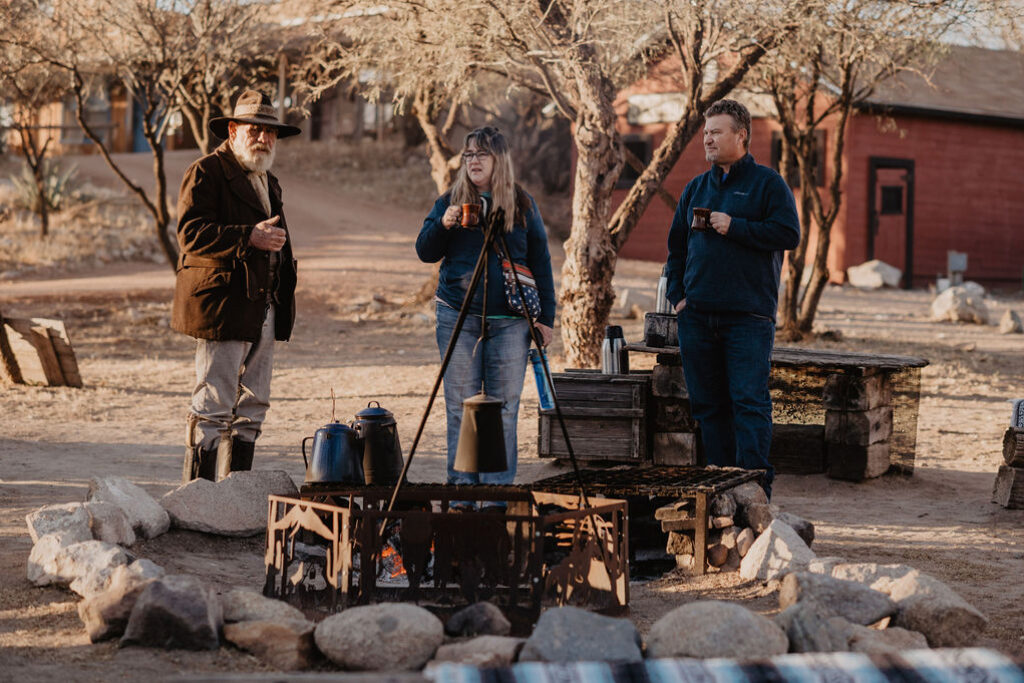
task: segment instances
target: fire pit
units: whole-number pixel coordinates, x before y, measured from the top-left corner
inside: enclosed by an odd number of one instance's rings
[[[453,610],[480,600],[490,600],[503,609],[512,622],[535,620],[543,604],[574,604],[613,613],[628,606],[629,567],[627,557],[626,502],[604,498],[585,509],[575,495],[536,492],[517,486],[458,486],[406,483],[393,511],[386,512],[391,488],[322,483],[303,486],[300,499],[269,496],[265,594],[309,608],[340,610],[350,605],[386,601],[414,601],[437,611]],[[452,500],[480,503],[504,502],[507,506],[458,513],[448,508]]]
[[[621,466],[616,468],[582,469],[578,475],[591,495],[627,499],[632,510],[630,534],[638,540],[643,536],[635,526],[651,520],[644,519],[644,510],[651,507],[650,502],[659,498],[682,503],[688,503],[693,511],[692,519],[676,523],[679,528],[693,531],[695,570],[702,575],[706,570],[706,555],[708,535],[709,502],[713,496],[749,481],[759,480],[763,473],[759,470],[748,470],[737,468],[663,466],[643,467]],[[539,490],[553,492],[569,492],[577,486],[577,474],[567,473],[533,482],[532,486]]]

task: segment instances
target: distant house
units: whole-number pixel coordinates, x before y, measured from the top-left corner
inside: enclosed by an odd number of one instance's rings
[[[917,76],[904,75],[885,84],[848,122],[844,157],[843,208],[833,228],[829,260],[832,281],[844,282],[846,268],[876,257],[903,270],[905,287],[920,286],[946,272],[948,251],[964,252],[969,260],[965,277],[995,286],[1020,286],[1024,258],[1024,53],[953,46],[932,75],[933,87]],[[629,147],[646,161],[678,109],[686,104],[668,79],[656,72],[619,94],[619,127]],[[672,211],[656,197],[620,253],[623,257],[663,261]],[[738,95],[753,112],[751,152],[760,163],[778,167],[779,129],[762,99]],[[699,138],[693,139],[663,186],[677,198],[690,178],[707,169]],[[819,143],[820,158],[828,160],[833,131],[826,128]],[[823,186],[831,168],[823,168],[818,183]],[[632,173],[620,184],[630,186]],[[617,192],[617,202],[626,194],[624,189]]]

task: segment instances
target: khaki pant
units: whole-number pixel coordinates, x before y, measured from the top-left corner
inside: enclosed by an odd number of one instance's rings
[[[196,385],[192,394],[189,424],[188,445],[208,450],[215,448],[220,439],[235,437],[245,441],[255,441],[259,435],[269,404],[274,344],[274,306],[269,306],[258,342],[197,340],[196,357]]]

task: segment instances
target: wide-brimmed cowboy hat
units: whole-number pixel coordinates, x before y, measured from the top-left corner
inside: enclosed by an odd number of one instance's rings
[[[228,122],[233,122],[272,126],[278,129],[278,138],[282,138],[297,135],[302,131],[297,127],[282,123],[277,117],[277,111],[268,96],[252,89],[243,92],[236,102],[233,115],[213,118],[209,122],[209,129],[217,136],[222,139],[228,139]]]

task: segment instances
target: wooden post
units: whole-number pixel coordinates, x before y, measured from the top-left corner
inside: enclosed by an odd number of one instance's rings
[[[994,485],[993,496],[993,501],[1005,508],[1012,509],[1024,509],[1024,468],[1000,466]]]
[[[1018,427],[1008,427],[1004,434],[1003,441],[1003,455],[1006,465],[1013,467],[1024,467],[1024,428]]]

